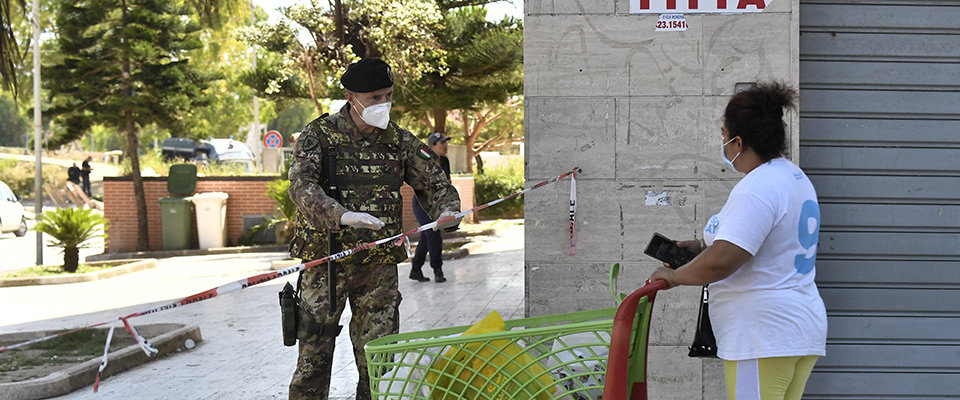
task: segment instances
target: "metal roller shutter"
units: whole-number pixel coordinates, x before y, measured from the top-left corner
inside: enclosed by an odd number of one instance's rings
[[[901,399],[960,398],[960,1],[886,0],[800,1],[800,163],[818,190],[822,216],[816,278],[828,310],[829,326],[827,357],[821,359],[809,381],[804,399]]]

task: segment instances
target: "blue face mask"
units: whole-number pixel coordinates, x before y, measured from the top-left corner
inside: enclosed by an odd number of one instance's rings
[[[721,153],[721,157],[725,163],[733,170],[739,172],[736,168],[733,163],[739,156],[742,152],[738,152],[732,160],[728,160],[725,154],[724,150],[726,145],[734,141],[737,138],[735,137],[722,144],[721,149],[720,147]]]

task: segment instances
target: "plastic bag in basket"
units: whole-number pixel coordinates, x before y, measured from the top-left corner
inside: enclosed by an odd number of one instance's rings
[[[550,352],[554,355],[546,360],[545,364],[557,378],[563,388],[569,391],[575,391],[565,398],[576,400],[602,400],[606,369],[606,360],[609,354],[610,335],[606,332],[584,332],[563,336],[554,341]]]
[[[478,400],[550,400],[555,390],[555,383],[542,365],[524,352],[523,348],[509,340],[500,340],[482,341],[453,346],[437,359],[427,372],[426,379],[432,386],[431,400],[473,399]],[[494,310],[486,317],[463,333],[462,336],[505,331],[505,324],[502,317]]]
[[[423,383],[424,370],[432,363],[433,358],[428,351],[422,354],[417,352],[408,352],[404,357],[401,364],[394,369],[387,371],[378,382],[378,392],[386,394],[378,398],[381,400],[394,400],[420,398],[428,396],[430,391],[429,386]],[[414,397],[417,395],[421,397]]]

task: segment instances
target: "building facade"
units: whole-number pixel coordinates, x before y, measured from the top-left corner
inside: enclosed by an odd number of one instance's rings
[[[654,231],[676,239],[698,238],[707,218],[719,211],[741,174],[727,170],[720,158],[722,111],[732,93],[755,82],[778,80],[800,89],[800,111],[788,113],[789,158],[804,168],[818,191],[822,216],[816,278],[829,313],[828,355],[820,360],[808,384],[805,398],[947,398],[960,395],[960,206],[960,54],[960,1],[873,0],[739,1],[763,12],[685,14],[686,31],[656,31],[659,14],[634,14],[630,0],[525,1],[525,149],[527,182],[535,183],[578,167],[577,255],[569,255],[568,215],[569,179],[526,194],[525,262],[528,315],[533,316],[613,306],[607,281],[610,264],[621,262],[620,291],[638,287],[659,264],[641,253]],[[695,329],[699,288],[686,287],[659,294],[652,325],[648,375],[650,399],[725,399],[721,362],[685,357]],[[698,1],[643,0],[651,7],[697,7]]]

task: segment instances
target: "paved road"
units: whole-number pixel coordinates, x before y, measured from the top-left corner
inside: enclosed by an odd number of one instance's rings
[[[294,276],[273,281],[195,304],[134,319],[135,324],[170,322],[200,325],[204,341],[192,350],[166,357],[104,380],[97,395],[89,386],[59,398],[72,399],[279,399],[287,397],[287,386],[296,362],[296,349],[283,346],[280,334],[277,292],[286,281],[295,282]],[[106,321],[162,304],[267,270],[271,261],[286,257],[284,253],[181,257],[161,260],[157,268],[102,281],[50,286],[0,288],[0,333],[68,328]],[[444,268],[449,281],[441,284],[415,282],[405,278],[409,270],[409,263],[400,264],[402,301],[401,310],[401,331],[406,332],[472,324],[495,309],[506,319],[520,318],[524,315],[523,226],[516,226],[505,230],[497,236],[487,238],[481,251],[463,259],[446,261]],[[330,400],[352,400],[357,377],[347,330],[338,339]],[[346,324],[350,312],[346,310],[342,323]]]
[[[0,262],[0,275],[8,272],[28,268],[36,265],[37,241],[36,237],[37,232],[32,229],[35,225],[35,220],[28,220],[28,233],[23,237],[17,237],[12,233],[7,233],[0,235],[0,254],[2,254],[2,262]],[[49,235],[44,235],[43,246],[43,265],[63,265],[62,249],[48,245]],[[91,247],[80,249],[80,261],[84,262],[85,256],[104,253],[104,240],[100,238],[89,241]]]
[[[3,260],[0,264],[0,274],[34,266],[37,260],[36,254],[37,245],[36,232],[32,230],[35,223],[33,219],[34,209],[34,203],[31,199],[23,203],[28,215],[28,226],[30,230],[26,236],[18,239],[13,233],[0,234],[0,252],[3,256]],[[63,255],[59,248],[48,246],[48,238],[43,240],[43,265],[63,265]],[[114,165],[91,162],[91,166],[95,169],[91,173],[91,181],[102,181],[104,176],[119,176],[119,168]],[[83,263],[85,256],[104,253],[104,242],[102,238],[88,242],[91,247],[80,250],[80,261]],[[77,162],[79,167],[80,161],[43,157],[41,161],[45,164],[53,164],[68,167]],[[0,153],[0,158],[7,158],[31,162],[35,161],[35,156],[4,153]],[[44,200],[44,211],[52,209],[50,200]]]

